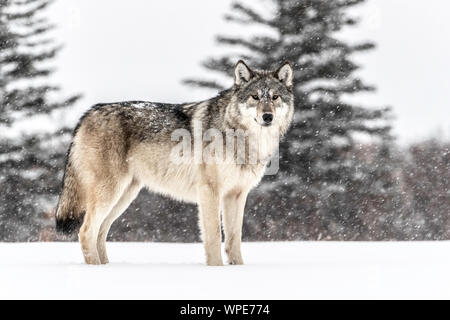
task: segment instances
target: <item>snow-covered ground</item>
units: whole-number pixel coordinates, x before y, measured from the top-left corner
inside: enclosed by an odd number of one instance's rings
[[[0,243],[0,298],[73,298],[194,299],[267,299],[402,298],[450,298],[450,242],[287,242],[243,243],[243,253],[246,265],[240,266],[208,267],[204,265],[203,249],[201,244],[133,243],[107,243],[111,264],[100,266],[89,266],[82,262],[81,251],[78,243]]]

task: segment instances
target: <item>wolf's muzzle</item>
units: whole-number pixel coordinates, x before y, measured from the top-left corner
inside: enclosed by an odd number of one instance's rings
[[[265,125],[268,125],[272,123],[273,119],[273,114],[271,113],[264,113],[262,116],[263,120]]]

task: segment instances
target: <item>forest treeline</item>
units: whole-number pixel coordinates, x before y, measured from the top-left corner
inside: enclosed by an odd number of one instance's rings
[[[264,13],[242,1],[235,1],[224,17],[228,22],[240,24],[243,32],[233,35],[217,35],[217,45],[233,49],[233,53],[204,58],[203,64],[211,78],[180,79],[187,85],[205,89],[223,90],[225,85],[213,77],[216,73],[231,78],[234,64],[240,57],[256,68],[269,69],[286,60],[290,61],[295,71],[295,117],[291,127],[280,146],[280,170],[276,175],[265,177],[259,187],[252,191],[247,202],[243,236],[247,240],[401,240],[450,239],[449,213],[450,209],[450,143],[436,138],[413,143],[408,146],[399,146],[391,132],[392,108],[357,105],[349,102],[348,96],[376,89],[354,75],[359,66],[353,60],[353,56],[372,50],[375,46],[373,42],[348,43],[337,36],[343,28],[357,28],[357,21],[347,10],[364,0],[268,0],[272,5]],[[53,25],[44,16],[50,0],[0,0],[0,241],[39,241],[64,240],[54,231],[54,212],[61,186],[65,157],[73,128],[60,127],[55,131],[13,135],[14,126],[21,121],[37,119],[72,108],[81,96],[77,94],[55,100],[59,87],[53,83],[51,63],[61,47],[47,36]],[[112,227],[109,239],[120,241],[199,241],[196,207],[143,191],[127,211]],[[261,26],[262,33],[254,34],[245,31],[246,26]]]

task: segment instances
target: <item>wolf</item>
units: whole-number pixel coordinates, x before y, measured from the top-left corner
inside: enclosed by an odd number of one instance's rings
[[[108,264],[106,248],[107,234],[112,224],[127,208],[143,187],[179,200],[198,204],[199,210],[199,225],[206,255],[206,263],[210,266],[223,266],[221,250],[222,237],[221,220],[225,239],[225,249],[229,264],[243,264],[241,249],[241,239],[244,209],[248,193],[260,182],[270,157],[291,123],[294,111],[293,70],[289,63],[285,62],[275,71],[253,70],[241,59],[234,67],[234,84],[211,99],[193,103],[173,104],[133,101],[95,105],[82,116],[75,129],[67,156],[62,190],[56,211],[56,230],[70,235],[79,229],[78,236],[86,264]],[[212,153],[211,157],[217,161],[194,161],[194,157],[187,157],[181,162],[172,161],[171,156],[179,141],[173,138],[173,133],[178,130],[195,136],[200,128],[213,128],[221,134],[235,130],[244,131],[244,152],[240,162],[234,160],[238,158],[237,149],[233,146],[231,156],[225,160]],[[248,161],[250,152],[256,149],[261,161]],[[196,144],[200,151],[208,149],[207,140]],[[195,147],[196,142],[191,139],[187,144],[190,150]]]

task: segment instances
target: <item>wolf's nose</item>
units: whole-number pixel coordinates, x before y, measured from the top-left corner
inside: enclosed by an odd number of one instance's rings
[[[262,117],[265,124],[270,124],[272,122],[273,118],[273,114],[271,113],[264,113]]]

